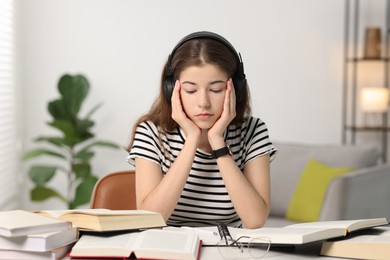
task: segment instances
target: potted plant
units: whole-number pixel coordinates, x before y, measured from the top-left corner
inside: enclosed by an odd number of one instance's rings
[[[99,147],[106,147],[118,149],[118,145],[108,141],[96,140],[92,129],[95,123],[91,118],[92,114],[102,105],[98,104],[87,113],[85,117],[81,117],[79,113],[83,103],[88,94],[90,87],[87,79],[82,75],[63,75],[58,82],[58,90],[60,94],[59,98],[49,102],[47,107],[48,111],[52,118],[48,125],[62,133],[58,136],[39,136],[33,141],[41,144],[46,143],[50,148],[42,146],[29,151],[23,155],[23,159],[27,160],[43,156],[54,158],[59,161],[59,165],[41,164],[34,164],[29,167],[28,175],[34,184],[30,194],[32,201],[42,201],[53,197],[57,198],[66,203],[68,209],[73,209],[89,202],[93,189],[98,177],[92,173],[91,160],[95,156],[94,148]],[[49,182],[58,172],[64,174],[66,179],[67,191],[65,196],[49,186]]]

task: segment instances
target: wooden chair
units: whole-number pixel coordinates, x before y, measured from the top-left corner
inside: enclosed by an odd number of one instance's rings
[[[120,171],[108,174],[100,179],[95,185],[92,195],[91,199],[90,208],[104,208],[114,210],[123,210],[136,209],[135,179],[135,171]]]

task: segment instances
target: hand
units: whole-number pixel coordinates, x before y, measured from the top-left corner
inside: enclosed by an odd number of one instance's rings
[[[236,98],[233,83],[231,77],[227,83],[227,87],[225,95],[223,111],[220,117],[208,131],[208,138],[210,143],[212,147],[216,149],[222,147],[213,147],[213,141],[215,144],[216,140],[220,140],[223,138],[223,134],[232,120],[236,117]],[[220,143],[215,145],[220,146]]]
[[[173,92],[171,99],[172,113],[172,117],[179,125],[183,130],[187,138],[191,136],[195,136],[199,140],[201,132],[200,128],[192,121],[188,118],[184,111],[182,106],[180,94],[181,86],[179,80],[176,80]]]

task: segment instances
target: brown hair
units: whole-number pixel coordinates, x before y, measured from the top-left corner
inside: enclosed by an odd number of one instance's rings
[[[237,60],[228,48],[221,43],[212,39],[202,38],[190,40],[182,44],[176,51],[172,58],[171,67],[173,70],[174,79],[178,78],[181,72],[190,67],[195,66],[201,66],[205,64],[211,64],[217,66],[231,77],[237,72]],[[165,64],[161,74],[160,93],[154,101],[149,111],[137,120],[132,129],[132,133],[131,140],[126,151],[130,151],[134,138],[136,128],[143,122],[151,120],[156,125],[161,127],[161,131],[165,132],[173,130],[179,126],[171,117],[172,110],[171,105],[164,96],[164,87],[163,85],[166,73],[167,64]],[[236,105],[236,117],[232,120],[231,124],[240,123],[242,122],[251,115],[251,109],[249,97],[249,90],[247,90],[245,96]]]

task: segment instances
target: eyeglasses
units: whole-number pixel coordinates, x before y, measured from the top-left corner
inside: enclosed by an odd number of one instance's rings
[[[234,240],[231,236],[227,226],[225,224],[221,224],[217,226],[221,239],[217,244],[219,252],[223,258],[231,260],[233,259],[245,257],[251,257],[257,259],[259,259],[265,256],[269,250],[271,243],[270,239],[267,237],[258,237],[252,238],[248,236],[242,236]]]
[[[269,250],[271,243],[270,239],[266,237],[257,237],[253,238],[246,236],[242,236],[234,240],[222,238],[218,243],[218,248],[219,252],[224,259],[230,260],[240,258],[251,257],[257,259],[263,258]]]

